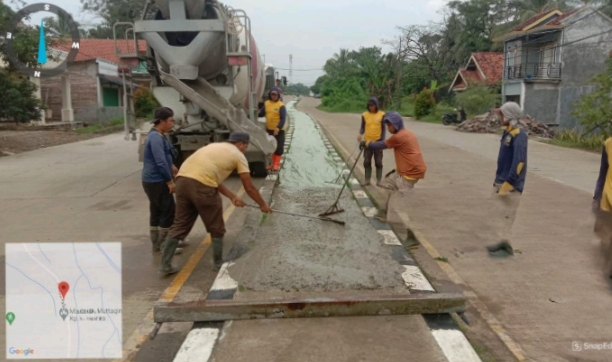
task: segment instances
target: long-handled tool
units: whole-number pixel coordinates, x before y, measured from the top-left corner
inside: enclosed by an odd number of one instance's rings
[[[341,225],[345,225],[344,221],[337,220],[325,217],[321,217],[298,214],[290,213],[272,209],[272,212],[275,213],[298,217],[314,219],[333,222]],[[252,208],[259,208],[258,206],[252,205],[247,205],[249,204],[245,205]]]
[[[350,162],[350,160],[353,154],[358,147],[359,145],[359,141],[355,146],[353,150],[350,154],[348,158],[347,159],[348,162]],[[344,170],[341,170],[338,176],[334,181],[333,183],[336,184],[339,180],[341,177]]]
[[[357,163],[360,159],[361,154],[363,153],[363,149],[361,149],[353,165],[347,178],[343,184],[343,185],[338,195],[336,200],[332,206],[326,211],[323,213],[319,214],[320,217],[323,217],[334,214],[344,212],[344,209],[340,208],[338,205],[339,200],[343,192],[346,185],[349,181],[352,173],[357,164]]]

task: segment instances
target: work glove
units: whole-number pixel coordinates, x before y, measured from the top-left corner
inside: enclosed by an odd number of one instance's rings
[[[501,196],[506,195],[510,192],[514,190],[514,189],[508,182],[504,182],[501,186],[498,192],[498,195]]]
[[[392,170],[385,175],[385,178],[389,177],[390,175],[396,172],[396,170],[394,169]]]
[[[359,144],[359,146],[360,150],[364,150],[366,147],[366,143],[365,141],[361,141]]]

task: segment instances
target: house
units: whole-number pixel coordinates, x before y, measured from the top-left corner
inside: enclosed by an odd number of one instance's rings
[[[47,114],[47,121],[77,121],[85,123],[93,123],[102,122],[115,118],[123,117],[123,80],[119,70],[120,59],[115,53],[115,43],[122,53],[133,53],[133,43],[128,44],[125,40],[99,39],[81,39],[78,53],[75,59],[68,67],[66,72],[59,77],[40,79],[40,94],[43,104],[52,111]],[[148,87],[151,80],[143,64],[132,64],[133,82],[125,82],[134,88],[140,85]],[[68,54],[70,44],[57,44],[52,50],[64,57]],[[146,44],[143,40],[139,40],[138,46],[139,52],[146,52]]]
[[[612,30],[612,19],[590,6],[564,12],[557,10],[541,13],[520,24],[504,35],[493,40],[504,42],[504,58],[502,88],[502,101],[516,101],[525,112],[540,122],[557,125],[564,128],[574,128],[579,124],[572,114],[574,102],[584,95],[593,91],[593,87],[588,85],[590,78],[606,70],[605,62],[609,55],[610,48],[609,37]]]
[[[449,91],[460,92],[466,90],[469,84],[480,84],[493,85],[498,83],[502,78],[504,59],[504,53],[486,52],[478,52],[471,55],[466,66],[463,68],[459,69],[455,77],[450,86]]]

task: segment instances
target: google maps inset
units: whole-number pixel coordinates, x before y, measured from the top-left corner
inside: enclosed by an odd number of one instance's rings
[[[7,359],[97,359],[122,357],[122,297],[121,244],[117,242],[98,243],[6,243],[6,323]]]

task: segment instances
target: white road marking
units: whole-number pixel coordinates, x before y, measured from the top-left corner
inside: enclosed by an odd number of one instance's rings
[[[215,328],[202,328],[200,329],[194,329],[189,332],[185,340],[176,355],[173,361],[176,362],[203,362],[208,360],[212,354],[213,349],[220,331]]]
[[[461,331],[456,329],[439,329],[441,330],[432,329],[431,332],[449,362],[480,362],[481,360],[467,339]]]
[[[409,288],[415,290],[423,291],[423,290],[435,292],[435,290],[428,281],[417,266],[403,265],[406,270],[402,275],[402,277]]]
[[[374,207],[361,207],[362,210],[366,217],[372,217],[377,214],[377,209]]]
[[[359,181],[355,178],[351,178],[350,180],[351,184],[356,185],[360,185]]]
[[[275,174],[271,174],[267,176],[266,179],[267,180],[276,181],[277,179],[277,175]]]
[[[392,230],[377,230],[379,234],[381,234],[384,238],[384,244],[389,245],[402,245],[401,243],[395,234]]]
[[[227,290],[236,289],[238,286],[238,282],[232,279],[229,274],[228,268],[235,263],[231,262],[227,262],[222,265],[219,271],[217,276],[210,290],[210,291],[221,290]]]

